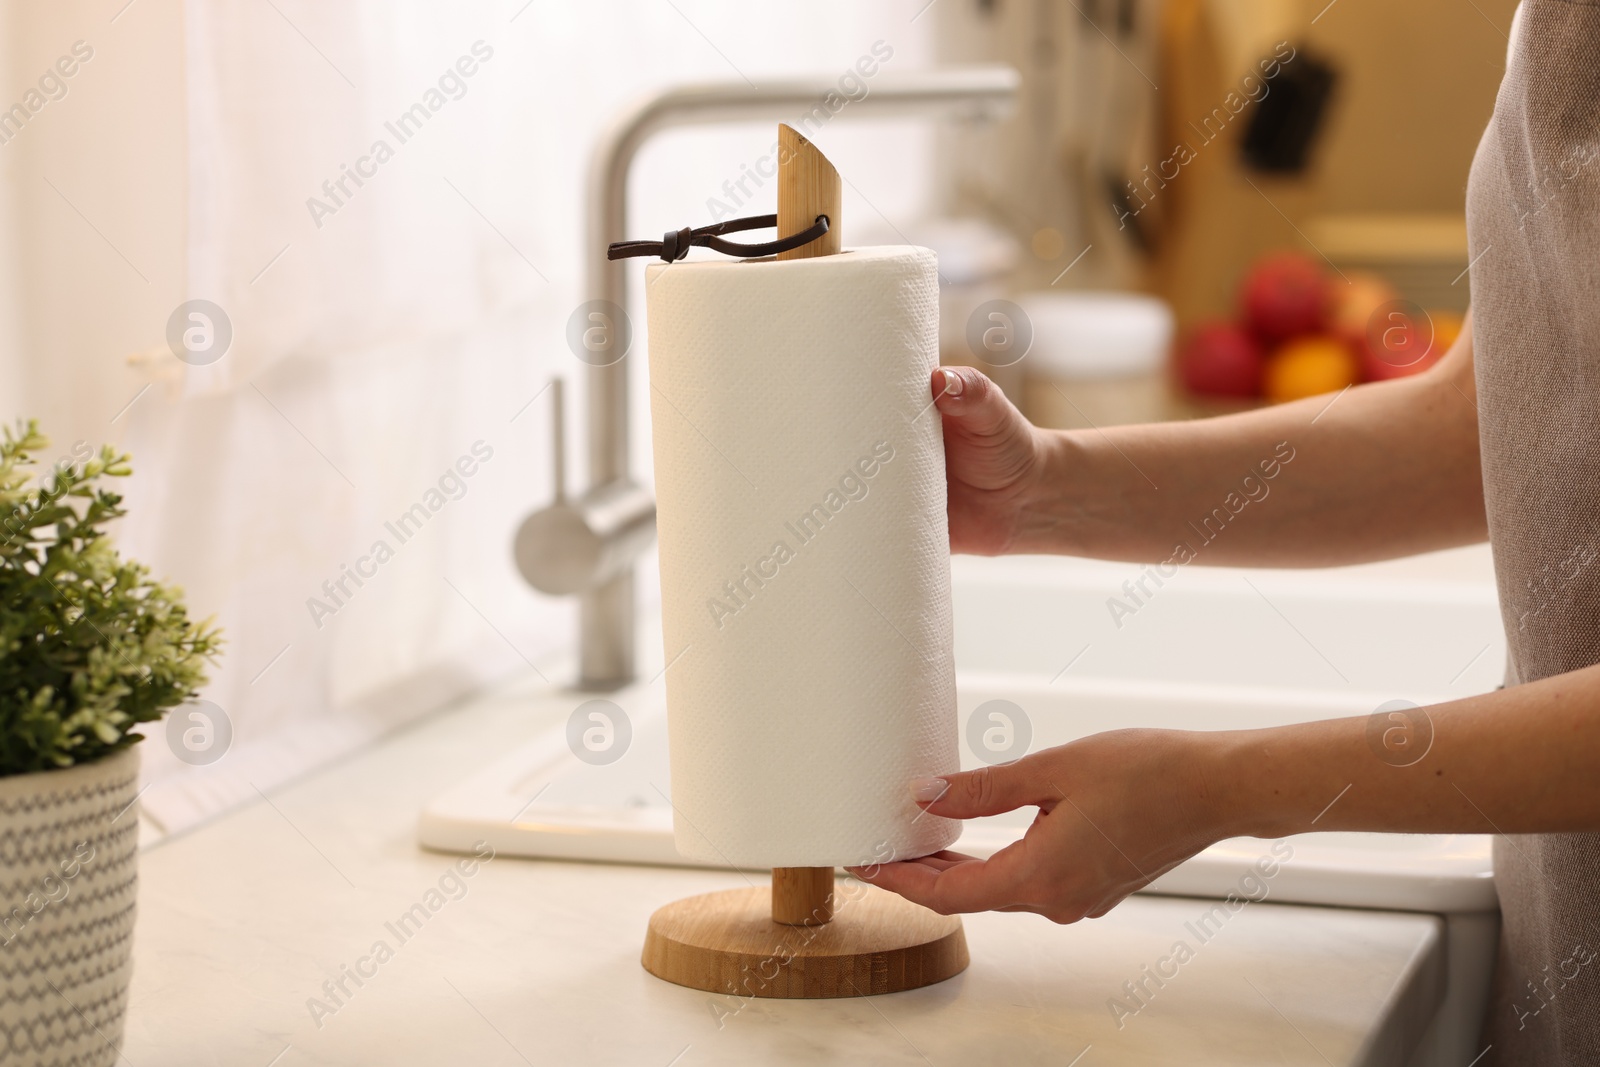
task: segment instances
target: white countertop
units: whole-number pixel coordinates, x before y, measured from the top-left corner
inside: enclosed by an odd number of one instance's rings
[[[968,916],[969,971],[935,987],[875,998],[796,1002],[731,999],[669,985],[646,974],[637,962],[646,922],[654,907],[684,896],[745,883],[739,873],[494,859],[460,881],[455,896],[426,897],[458,859],[415,845],[416,814],[425,801],[499,752],[560,721],[533,685],[517,685],[426,721],[376,748],[143,854],[133,985],[123,1061],[136,1067],[202,1065],[618,1064],[685,1067],[701,1064],[857,1062],[920,1064],[1363,1064],[1396,1063],[1431,1015],[1444,981],[1441,924],[1426,916],[1255,903],[1244,907],[1203,944],[1189,929],[1212,904],[1187,898],[1135,897],[1102,919],[1061,928],[1029,914]],[[1195,953],[1120,1029],[1107,1003],[1183,939]],[[394,951],[335,1004],[321,986],[368,955],[380,939]],[[403,943],[389,925],[418,902],[438,906]],[[315,996],[335,1011],[315,1021],[307,1000]]]

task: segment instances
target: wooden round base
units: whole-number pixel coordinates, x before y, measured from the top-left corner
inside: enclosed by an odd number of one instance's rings
[[[669,982],[711,992],[742,996],[803,999],[863,996],[902,991],[936,983],[958,974],[968,966],[969,958],[960,917],[943,916],[876,887],[855,883],[839,887],[832,921],[820,926],[792,926],[772,922],[770,889],[765,885],[695,896],[661,907],[651,917],[641,962],[648,972]]]

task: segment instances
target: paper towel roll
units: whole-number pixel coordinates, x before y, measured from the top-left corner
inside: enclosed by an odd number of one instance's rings
[[[907,792],[909,779],[958,770],[946,495],[941,424],[930,404],[929,375],[937,360],[938,299],[935,255],[926,249],[897,245],[800,260],[658,264],[647,270],[649,351],[675,841],[684,856],[748,867],[851,865],[910,858],[943,849],[959,836],[957,823],[920,813]]]

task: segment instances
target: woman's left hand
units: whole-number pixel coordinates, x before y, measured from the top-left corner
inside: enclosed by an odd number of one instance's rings
[[[850,869],[855,876],[943,914],[989,910],[1037,912],[1060,924],[1101,916],[1133,892],[1211,844],[1239,831],[1226,825],[1221,799],[1204,777],[1209,747],[1225,744],[1226,734],[1126,729],[1094,735],[1005,764],[912,783],[913,794],[929,814],[961,819],[993,815],[1033,805],[1039,812],[1024,837],[984,860],[948,851],[908,861]]]

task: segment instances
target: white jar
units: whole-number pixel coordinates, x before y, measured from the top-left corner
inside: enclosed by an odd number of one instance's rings
[[[1021,294],[1016,301],[1029,320],[1033,336],[1030,350],[1022,363],[1025,376],[1024,412],[1039,425],[1073,428],[1161,421],[1173,415],[1167,363],[1174,332],[1173,313],[1162,299],[1141,294],[1113,291],[1038,291]]]

